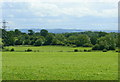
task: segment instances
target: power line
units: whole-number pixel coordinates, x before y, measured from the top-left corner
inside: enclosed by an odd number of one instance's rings
[[[8,21],[7,23],[4,19],[2,23],[3,24],[2,28],[5,29],[7,28],[6,24],[8,23]]]

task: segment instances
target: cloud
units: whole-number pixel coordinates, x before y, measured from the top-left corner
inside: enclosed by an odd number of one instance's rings
[[[76,6],[75,4],[79,4],[77,3],[73,3],[71,4],[70,2],[66,3],[62,3],[62,5],[59,4],[61,3],[52,3],[38,2],[40,3],[32,2],[34,3],[29,3],[29,7],[35,15],[43,17],[48,16],[63,16],[63,15],[80,17],[87,16],[93,16],[108,17],[117,17],[117,14],[118,12],[116,7],[112,8],[108,8],[110,9],[106,8],[106,9],[100,7],[103,6],[104,6],[108,4],[112,4],[111,3],[107,3],[103,5],[98,6],[96,5],[94,6],[95,3],[93,2],[94,3],[89,2],[91,3],[78,3],[80,4]],[[95,10],[95,7],[99,7],[97,8]],[[98,3],[97,3],[95,4],[100,4]],[[64,5],[68,4],[67,5],[67,6]]]
[[[59,16],[61,14],[61,10],[59,9],[57,5],[53,4],[45,3],[30,3],[30,7],[29,7],[35,15],[42,16],[42,17],[47,16]]]
[[[19,13],[24,13],[25,16],[27,17],[25,13],[26,12],[29,12],[34,15],[39,17],[54,16],[72,16],[76,17],[91,16],[109,17],[117,17],[118,11],[117,6],[116,8],[117,4],[116,2],[112,2],[113,1],[118,1],[116,0],[109,0],[110,2],[98,2],[99,1],[103,1],[101,0],[97,0],[97,2],[90,2],[88,0],[84,0],[88,2],[81,2],[77,0],[75,0],[76,1],[72,2],[74,0],[70,0],[68,3],[67,1],[69,0],[65,0],[66,2],[62,1],[60,3],[56,2],[49,2],[48,0],[44,0],[45,1],[47,2],[43,2],[43,0],[39,0],[37,0],[37,3],[36,0],[31,0],[27,0],[27,2],[20,2],[12,3],[15,1],[10,0],[8,1],[11,1],[11,4],[7,4],[5,7],[11,12],[13,12],[13,11],[19,15]],[[14,17],[12,14],[10,17]],[[15,6],[19,5],[18,6],[18,7]],[[89,0],[92,1],[94,0]],[[16,0],[18,1],[20,0]],[[109,1],[107,0],[105,0],[107,1]],[[5,12],[7,12],[6,10]]]
[[[7,2],[118,2],[120,0],[2,0],[0,1]]]
[[[36,2],[32,0],[28,1],[30,2],[9,2],[5,4],[4,14],[6,18],[6,20],[10,22],[9,26],[15,28],[26,28],[30,27],[33,28],[37,27],[39,28],[43,27],[48,28],[71,28],[76,29],[74,28],[83,29],[99,29],[97,28],[106,29],[112,29],[117,28],[117,25],[111,23],[116,23],[118,11],[117,10],[117,3],[112,1],[110,2],[97,2],[100,0],[98,0],[95,2],[85,2],[82,0],[84,2],[70,0],[70,2],[67,2],[67,0],[65,0],[66,2],[63,1],[59,2],[50,2],[46,0],[45,1],[41,0],[39,0]],[[88,0],[84,0],[86,1]]]

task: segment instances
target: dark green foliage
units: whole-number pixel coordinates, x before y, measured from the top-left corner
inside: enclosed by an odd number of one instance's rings
[[[14,40],[15,40],[13,36],[14,35],[10,33],[12,32],[7,32],[6,30],[2,29],[2,38],[3,40],[2,41],[4,45],[2,46],[13,46],[14,44]]]
[[[98,36],[101,37],[107,35],[107,33],[105,32],[98,32]]]
[[[116,52],[120,53],[119,49],[118,51],[117,49]]]
[[[15,45],[22,45],[23,41],[19,39],[15,41]]]
[[[40,32],[40,35],[46,37],[48,35],[48,31],[44,29],[43,28]]]
[[[107,52],[107,49],[103,49],[103,52]]]
[[[35,41],[34,45],[37,46],[42,46],[44,43],[45,42],[41,39],[39,39]]]
[[[33,49],[29,49],[25,50],[25,52],[31,52],[32,50]]]
[[[34,33],[34,31],[32,30],[28,30],[28,35],[33,35]]]
[[[18,36],[22,34],[21,31],[20,31],[17,29],[15,29],[14,34],[14,36]]]
[[[13,47],[10,51],[15,51]]]
[[[111,35],[107,35],[103,37],[101,37],[97,40],[97,44],[93,47],[93,50],[101,50],[105,49],[110,50],[115,50],[116,46],[115,38]]]
[[[87,43],[90,43],[90,38],[86,35],[81,34],[83,35],[78,35],[76,40],[75,43],[77,46],[82,46]]]
[[[23,45],[29,45],[30,44],[30,40],[28,39],[23,41]]]
[[[78,49],[74,49],[74,52],[78,52]]]
[[[84,32],[68,33],[63,33],[59,34],[49,33],[47,30],[43,29],[39,32],[35,32],[32,30],[28,30],[28,35],[27,33],[23,33],[17,29],[14,30],[16,31],[7,31],[3,29],[2,30],[2,43],[3,47],[6,46],[23,45],[32,45],[36,46],[49,45],[60,45],[65,46],[80,47],[78,46],[87,47],[94,47],[91,49],[96,50],[101,50],[105,49],[110,50],[115,50],[117,46],[118,48],[119,46],[119,37],[118,39],[119,34],[117,33],[112,33],[100,32],[96,32],[88,31]]]
[[[86,50],[89,52],[92,52],[91,48],[90,50]]]
[[[84,52],[87,52],[86,48],[85,50],[84,48]]]
[[[45,45],[51,45],[53,41],[54,37],[54,35],[52,34],[48,34],[46,37]]]
[[[98,44],[97,44],[91,48],[93,49],[91,50],[99,50],[100,48]]]

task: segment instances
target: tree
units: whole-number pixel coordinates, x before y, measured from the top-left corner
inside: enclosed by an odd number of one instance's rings
[[[101,37],[102,37],[108,34],[105,32],[100,31],[99,33],[98,31],[98,36]]]
[[[3,29],[2,30],[2,41],[4,46],[13,46],[14,44],[15,39],[14,38],[12,34]]]
[[[92,50],[99,50],[100,48],[99,44],[95,44],[92,48]]]
[[[27,39],[23,41],[23,45],[30,45],[30,41],[31,40]]]
[[[45,45],[51,45],[54,38],[54,35],[52,34],[48,34],[46,37]]]
[[[20,39],[19,39],[15,41],[15,45],[22,45],[23,41]]]
[[[75,44],[77,39],[77,37],[73,35],[69,37],[68,36],[68,40],[70,44]]]
[[[24,39],[29,39],[30,37],[30,36],[26,34],[22,37],[24,37]]]
[[[76,46],[82,46],[86,43],[91,43],[90,40],[90,39],[87,35],[81,34],[79,36],[78,34],[76,41],[75,42]]]
[[[21,35],[21,31],[17,29],[16,28],[14,32],[15,34],[13,35],[17,36]]]
[[[34,45],[37,46],[42,46],[44,44],[44,40],[43,39],[40,39],[36,40]]]
[[[33,35],[34,33],[34,31],[32,30],[28,30],[28,35]]]
[[[115,50],[116,44],[114,37],[110,35],[105,35],[107,36],[102,37],[97,40],[97,44],[92,48],[95,50],[101,50],[105,49],[110,50]]]
[[[40,35],[46,37],[48,35],[48,31],[44,29],[43,28],[40,32]]]

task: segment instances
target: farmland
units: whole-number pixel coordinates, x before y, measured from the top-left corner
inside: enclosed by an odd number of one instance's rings
[[[92,49],[90,48],[82,47],[78,47],[72,48],[74,47],[52,46],[43,46],[39,47],[25,46],[18,46],[14,47],[10,46],[12,47],[5,47],[10,49],[13,48],[16,50],[12,52],[8,51],[2,52],[2,60],[3,65],[2,76],[3,80],[117,80],[118,76],[118,53],[114,51],[103,52],[101,51],[83,52],[73,52],[75,48],[76,49],[81,50],[88,49]],[[33,50],[32,52],[25,52],[26,48],[27,50],[29,48]]]

